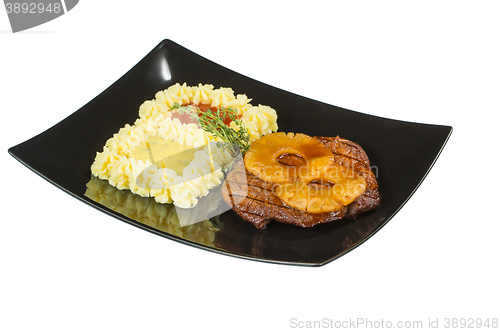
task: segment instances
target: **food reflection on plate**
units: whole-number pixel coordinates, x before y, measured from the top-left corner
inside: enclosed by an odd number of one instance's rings
[[[363,220],[348,220],[322,225],[312,229],[298,229],[294,226],[279,223],[271,225],[267,231],[258,230],[249,223],[244,223],[237,214],[230,210],[220,201],[205,205],[211,208],[217,205],[216,209],[211,212],[213,216],[202,221],[185,226],[181,226],[176,208],[173,204],[160,204],[150,197],[142,197],[134,194],[128,190],[120,190],[112,186],[106,181],[92,176],[87,184],[86,197],[116,212],[137,222],[167,234],[209,247],[222,249],[227,253],[237,253],[245,255],[281,260],[285,261],[303,257],[305,262],[310,254],[318,255],[325,251],[325,246],[329,248],[325,254],[331,251],[342,252],[355,245],[374,230],[385,219],[376,216],[364,218]],[[313,241],[318,245],[313,247],[313,252],[304,245],[307,241]],[[326,233],[334,234],[334,241],[329,237],[321,236]],[[207,195],[212,200],[215,196],[220,200],[220,195],[213,196]]]
[[[201,244],[209,246],[214,246],[215,234],[223,225],[218,220],[220,196],[216,194],[208,195],[201,200],[196,213],[187,213],[189,217],[197,221],[182,226],[179,220],[183,219],[183,211],[172,204],[165,204],[157,203],[153,197],[142,197],[133,193],[129,190],[120,190],[110,185],[108,181],[92,176],[87,185],[85,196],[98,203],[124,216],[165,233]],[[195,219],[203,217],[203,220]]]
[[[345,253],[361,243],[387,219],[380,216],[374,211],[365,214],[364,218],[351,220],[345,219],[330,223],[321,224],[311,228],[299,228],[291,224],[279,223],[271,223],[265,231],[256,229],[251,223],[243,223],[241,217],[231,210],[224,213],[221,217],[225,226],[216,233],[215,242],[217,248],[222,248],[228,252],[232,252],[272,261],[302,263],[306,265],[318,262],[324,263]],[[310,257],[315,257],[316,261],[312,262]]]

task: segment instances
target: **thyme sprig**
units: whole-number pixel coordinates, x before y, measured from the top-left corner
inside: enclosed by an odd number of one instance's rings
[[[234,156],[239,152],[245,154],[249,148],[249,139],[250,137],[244,124],[238,116],[236,108],[230,107],[222,107],[219,109],[213,111],[209,109],[205,112],[203,112],[195,105],[182,106],[176,102],[170,110],[176,110],[181,114],[188,114],[190,118],[198,122],[199,126],[205,131],[222,140],[224,142],[217,142],[217,147],[227,150]],[[224,123],[225,119],[230,119],[236,126],[231,128],[228,124]]]

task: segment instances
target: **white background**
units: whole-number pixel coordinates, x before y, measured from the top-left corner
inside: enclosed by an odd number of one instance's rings
[[[71,12],[49,23],[13,35],[5,11],[0,8],[0,109],[2,113],[2,219],[0,223],[0,331],[256,331],[295,331],[291,319],[303,322],[325,319],[339,321],[362,318],[374,321],[422,320],[426,328],[429,319],[438,319],[442,328],[446,318],[500,318],[498,255],[499,216],[498,211],[498,113],[500,106],[499,1],[323,1],[293,2],[254,1],[244,5],[233,1],[172,1],[146,0],[138,2],[82,0]],[[352,252],[320,269],[277,265],[239,259],[200,250],[137,229],[81,203],[27,169],[8,154],[7,149],[38,134],[68,116],[103,91],[165,38],[235,71],[280,88],[341,107],[388,118],[453,126],[454,132],[431,172],[408,203],[378,234]]]

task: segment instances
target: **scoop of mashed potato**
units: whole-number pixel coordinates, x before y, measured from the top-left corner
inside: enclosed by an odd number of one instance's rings
[[[105,143],[102,152],[98,152],[91,167],[92,174],[120,190],[129,190],[133,193],[143,197],[153,197],[157,203],[171,203],[182,208],[190,208],[196,206],[198,199],[207,195],[209,190],[220,185],[224,177],[222,167],[234,158],[226,151],[213,144],[218,140],[194,123],[184,123],[178,118],[172,117],[172,107],[177,104],[182,105],[201,105],[212,108],[232,107],[237,113],[248,132],[251,142],[278,129],[276,111],[270,107],[261,105],[253,106],[245,94],[235,95],[231,88],[214,89],[213,85],[208,84],[193,86],[177,83],[164,90],[156,92],[154,99],[145,101],[139,108],[138,117],[133,125],[126,124]],[[169,155],[165,151],[181,151],[183,157],[179,158],[180,154]],[[229,126],[236,128],[234,121]],[[152,147],[155,142],[156,148]]]

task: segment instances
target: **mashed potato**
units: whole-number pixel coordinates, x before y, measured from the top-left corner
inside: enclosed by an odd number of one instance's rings
[[[198,199],[207,195],[209,190],[220,185],[224,177],[222,167],[234,158],[226,151],[216,146],[217,139],[194,123],[184,123],[172,116],[171,108],[176,104],[184,105],[193,104],[219,108],[224,107],[231,107],[235,109],[248,132],[251,142],[266,134],[278,131],[276,110],[264,105],[252,106],[246,95],[235,95],[231,88],[214,89],[213,85],[208,84],[191,87],[184,84],[176,84],[156,93],[155,99],[146,101],[139,107],[139,116],[133,125],[126,124],[106,142],[102,152],[98,152],[91,167],[92,175],[104,180],[118,189],[129,189],[132,193],[145,197],[153,197],[157,203],[171,203],[182,208],[190,208],[196,206]],[[229,127],[237,128],[233,121]]]

